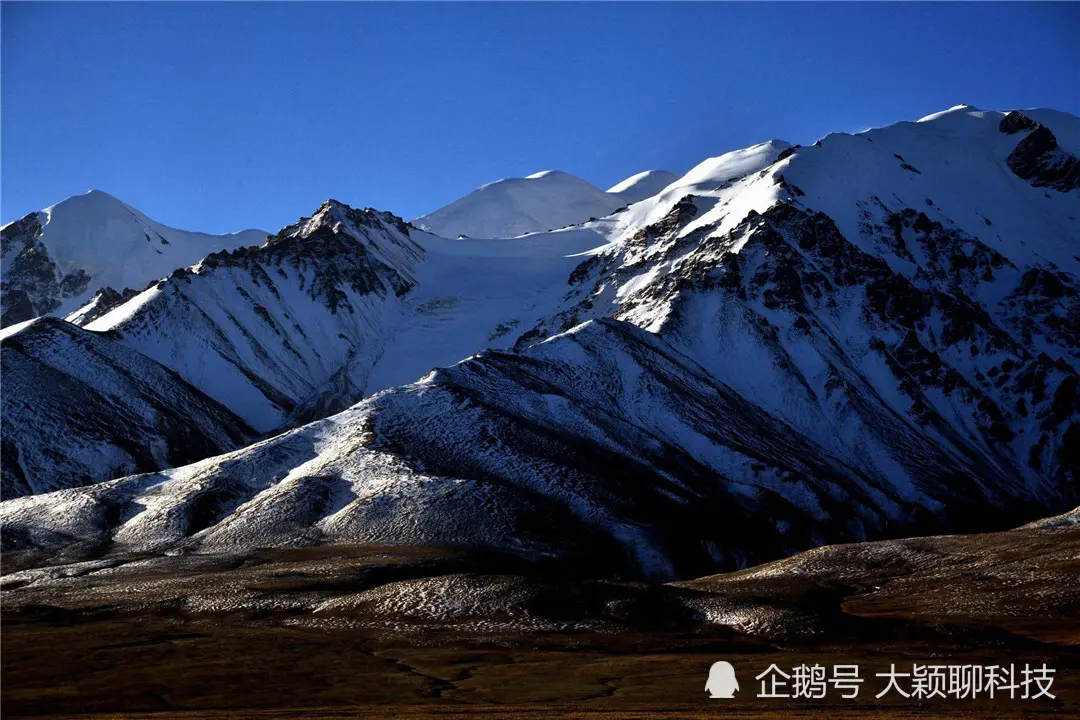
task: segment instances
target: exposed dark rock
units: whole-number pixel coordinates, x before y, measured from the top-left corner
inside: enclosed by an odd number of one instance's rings
[[[1049,128],[1037,123],[1034,129],[1020,141],[1008,158],[1008,164],[1015,174],[1036,187],[1048,187],[1065,193],[1080,187],[1080,160],[1059,147],[1056,138]]]
[[[89,301],[94,305],[91,309],[80,314],[77,319],[71,318],[77,325],[84,326],[114,309],[133,297],[139,294],[139,290],[127,288],[120,292],[110,287],[104,287]]]
[[[65,275],[59,269],[40,240],[43,230],[39,213],[32,213],[0,230],[3,256],[9,263],[0,295],[1,316],[0,325],[7,326],[49,313],[60,307],[63,301],[84,293],[92,278],[83,268],[76,268]]]
[[[802,146],[800,145],[793,145],[785,149],[780,152],[777,157],[776,162],[779,162],[795,154]]]
[[[1018,132],[1034,129],[1039,125],[1036,122],[1022,113],[1015,111],[1009,111],[1002,119],[999,125],[999,130],[1006,134],[1014,134]]]

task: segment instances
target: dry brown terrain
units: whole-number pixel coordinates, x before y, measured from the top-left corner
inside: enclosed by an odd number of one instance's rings
[[[573,568],[528,564],[513,558],[428,549],[334,547],[258,552],[241,557],[126,558],[97,565],[10,573],[4,579],[2,710],[6,717],[300,718],[397,717],[835,717],[1080,717],[1080,527],[1068,525],[989,534],[828,547],[745,571],[664,586],[574,577]],[[912,664],[1043,664],[1057,668],[1053,700],[905,700],[895,695],[875,701],[885,681],[873,676],[893,664],[909,672]],[[859,664],[866,681],[857,701],[760,699],[754,676],[773,663],[788,670],[797,664]],[[703,689],[710,665],[720,658],[734,663],[743,687],[735,700],[709,700]]]

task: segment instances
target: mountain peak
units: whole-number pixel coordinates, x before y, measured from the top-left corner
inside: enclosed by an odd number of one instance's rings
[[[673,173],[663,170],[647,170],[629,177],[618,183],[607,190],[608,193],[617,196],[627,204],[634,203],[656,194],[679,178]]]
[[[364,240],[357,228],[381,224],[394,227],[404,235],[408,236],[408,229],[403,219],[389,212],[368,207],[358,209],[332,198],[323,202],[310,218],[302,218],[299,222],[284,229],[278,235],[279,237],[292,236],[308,237],[321,227],[328,227],[336,233],[343,226],[348,233]]]
[[[752,146],[747,150],[762,149],[774,149],[778,151],[781,151],[792,147],[792,143],[779,138],[774,138]]]
[[[157,222],[104,190],[92,189],[85,193],[69,197],[2,229],[4,261],[1,323],[6,325],[46,314],[65,316],[90,301],[102,288],[111,287],[118,291],[145,287],[147,283],[167,275],[178,267],[187,267],[214,251],[261,243],[267,235],[260,231],[245,231],[228,235],[216,235],[178,230]]]
[[[328,208],[338,212],[354,210],[353,208],[347,204],[333,198],[329,198],[320,205],[320,209]]]
[[[979,113],[984,112],[975,106],[966,104],[957,104],[945,110],[932,113],[921,118],[916,122],[927,122],[951,115],[959,115],[971,113]]]
[[[146,217],[110,193],[99,189],[91,189],[84,193],[71,196],[46,208],[43,212],[50,216],[59,210],[79,214],[80,221],[89,214],[89,219],[98,219],[103,220],[109,217],[123,217],[133,215],[142,218]]]
[[[339,222],[348,217],[350,213],[355,211],[352,207],[333,198],[329,198],[321,204],[311,218],[311,223]]]
[[[85,196],[93,197],[97,198],[108,199],[119,202],[119,199],[104,190],[93,188],[82,194]]]
[[[593,217],[604,217],[625,203],[582,179],[564,171],[544,170],[522,178],[508,178],[484,185],[459,199],[415,220],[414,224],[430,232],[447,237],[466,236],[476,238],[515,237],[529,233],[546,231],[584,222]]]
[[[34,549],[70,553],[74,526],[89,552],[232,551],[309,542],[453,544],[559,553],[657,579],[731,566],[790,549],[897,533],[951,531],[961,522],[1004,523],[1064,509],[1075,500],[1079,336],[1068,322],[1080,296],[1075,268],[1077,195],[1054,179],[1076,166],[1033,125],[1045,117],[1035,112],[1022,135],[998,128],[1003,114],[960,107],[931,123],[902,122],[859,135],[840,133],[779,160],[791,146],[778,138],[705,160],[655,194],[611,215],[624,200],[558,170],[494,183],[417,222],[478,237],[499,237],[607,216],[585,227],[494,242],[401,234],[386,214],[329,200],[264,246],[217,254],[195,269],[170,277],[85,327],[167,367],[261,433],[273,433],[361,403],[335,416],[214,461],[56,496],[5,503],[5,529]],[[9,385],[35,388],[49,398],[56,383],[28,363]],[[51,407],[74,428],[86,415],[70,390]],[[98,363],[65,362],[100,388]],[[124,260],[113,233],[99,235],[111,262]],[[1047,116],[1046,130],[1069,136],[1070,119]],[[612,189],[622,191],[663,174],[646,170]],[[21,390],[10,402],[34,412],[42,404]],[[147,447],[144,437],[117,436],[117,447]],[[28,414],[20,440],[42,424]],[[145,236],[132,235],[131,251],[148,246]],[[87,474],[66,469],[67,483]]]
[[[567,172],[556,170],[544,170],[526,176],[525,179],[531,180],[547,178],[570,177],[576,179],[576,177]]]

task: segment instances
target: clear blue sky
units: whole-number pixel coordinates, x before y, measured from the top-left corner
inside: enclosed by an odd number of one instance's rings
[[[252,226],[274,231],[331,197],[415,217],[492,180],[548,169],[565,169],[604,188],[644,168],[684,171],[705,157],[774,137],[805,143],[833,130],[850,131],[921,116],[962,102],[986,108],[1050,106],[1080,115],[1080,3],[747,4],[553,4],[3,3],[0,93],[2,120],[2,220],[6,222],[92,187],[106,190],[158,220],[185,229],[223,232]]]

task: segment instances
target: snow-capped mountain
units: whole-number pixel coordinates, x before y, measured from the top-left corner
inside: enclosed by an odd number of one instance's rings
[[[509,348],[522,332],[558,310],[567,290],[566,279],[582,259],[575,256],[605,241],[586,228],[508,240],[447,239],[415,229],[390,214],[356,210],[329,200],[313,216],[283,230],[266,245],[212,255],[188,269],[182,269],[135,296],[99,296],[67,318],[90,331],[115,333],[123,343],[164,364],[264,432],[324,417],[376,391],[413,381],[435,367],[449,365],[484,348]]]
[[[407,238],[408,228],[394,215],[351,209],[329,200],[315,215],[283,230],[264,244],[210,254],[191,268],[180,268],[141,292],[104,289],[63,321],[48,317],[6,327],[3,345],[4,497],[86,484],[179,465],[239,447],[266,432],[336,412],[362,397],[366,379],[386,340],[386,327],[398,321],[401,296],[413,285],[413,267],[423,252]]]
[[[67,319],[86,328],[82,336],[106,348],[116,344],[166,374],[166,366],[263,433],[324,417],[375,391],[414,380],[437,365],[449,365],[483,347],[508,347],[516,340],[515,327],[530,326],[557,309],[567,277],[580,260],[568,255],[595,246],[598,236],[590,232],[547,238],[494,241],[448,240],[412,229],[390,214],[355,210],[330,200],[312,216],[282,230],[265,245],[212,255],[190,268],[182,268],[140,293],[103,291]],[[26,488],[39,490],[82,485],[136,471],[156,470],[178,464],[163,457],[156,465],[145,457],[138,466],[113,464],[92,473],[26,469]],[[37,404],[54,390],[36,379],[52,370],[36,357],[21,363],[4,363],[5,383],[18,390],[19,403]],[[102,351],[79,357],[87,384],[116,372]],[[236,446],[190,443],[169,451],[194,461]],[[120,433],[92,438],[97,448],[121,455],[137,441]],[[72,424],[83,423],[81,410],[72,407]],[[41,440],[35,432],[28,432],[26,442]]]
[[[243,418],[260,433],[339,410],[361,397],[367,375],[386,342],[387,328],[397,320],[403,296],[415,285],[415,265],[423,259],[423,250],[408,238],[409,229],[397,216],[370,210],[355,210],[332,200],[323,204],[313,216],[281,230],[264,244],[211,254],[189,268],[181,268],[133,297],[85,323],[87,331],[112,333],[125,345],[166,366]],[[81,312],[70,318],[82,322]]]
[[[46,314],[62,316],[84,304],[97,293],[107,288],[112,292],[141,288],[179,267],[192,264],[212,252],[265,242],[266,232],[249,230],[226,235],[212,235],[173,229],[152,220],[133,208],[102,191],[92,190],[5,225],[0,232],[2,243],[2,317],[0,321],[5,326]]]
[[[542,171],[524,178],[503,179],[483,186],[459,199],[413,221],[414,225],[437,235],[454,238],[461,235],[472,238],[507,238],[564,227],[604,216],[626,203],[616,195],[606,193],[593,185],[568,173],[557,171]]]
[[[253,434],[240,419],[170,371],[110,337],[85,331],[58,318],[45,317],[11,326],[0,333],[0,363],[3,375],[2,412],[3,425],[1,494],[7,498],[85,484],[182,464],[234,449],[252,441]]]
[[[662,170],[649,170],[629,177],[607,190],[607,193],[619,197],[626,206],[653,196],[678,179],[678,176],[673,173]]]
[[[775,556],[815,544],[918,532],[993,529],[1076,506],[1080,471],[1080,161],[1076,157],[1080,119],[1054,111],[989,112],[961,106],[922,119],[853,135],[833,134],[805,148],[774,140],[707,160],[650,197],[594,220],[525,238],[452,240],[433,236],[382,215],[329,205],[281,236],[294,238],[281,268],[262,259],[274,243],[211,260],[165,281],[87,324],[162,362],[262,430],[333,410],[335,399],[370,396],[342,413],[239,451],[182,468],[2,503],[6,544],[57,559],[77,559],[103,551],[162,551],[341,542],[467,545],[576,556],[645,577],[684,577]],[[375,278],[346,298],[363,326],[344,334],[356,352],[323,357],[326,378],[356,358],[348,383],[282,380],[313,364],[293,357],[328,348],[339,319],[315,288],[340,286],[290,269],[316,267],[323,252],[302,242],[305,227],[311,236],[361,250],[354,271]]]
[[[414,225],[433,234],[451,238],[462,236],[470,238],[508,238],[566,227],[605,216],[616,210],[654,195],[679,178],[672,173],[661,170],[650,170],[629,177],[605,192],[587,182],[568,173],[557,171],[542,171],[524,178],[503,179],[486,185],[451,203],[413,221]]]
[[[661,335],[743,396],[864,471],[883,473],[898,487],[942,483],[955,463],[982,482],[1048,487],[1067,493],[1079,470],[1076,453],[1080,334],[1077,268],[1080,246],[1080,192],[1065,180],[1077,159],[1062,148],[1053,148],[1043,177],[1023,177],[1015,170],[1032,136],[1051,131],[1029,119],[1024,135],[1012,131],[1022,116],[958,107],[941,114],[856,135],[833,134],[807,148],[785,148],[767,168],[724,182],[704,164],[659,195],[593,226],[614,240],[574,274],[578,289],[563,311],[530,331],[529,338],[542,338],[591,318],[613,315]],[[943,445],[946,465],[911,444],[913,434]],[[1077,118],[1054,115],[1063,138],[1076,138]],[[781,145],[771,143],[734,154],[752,156]]]

